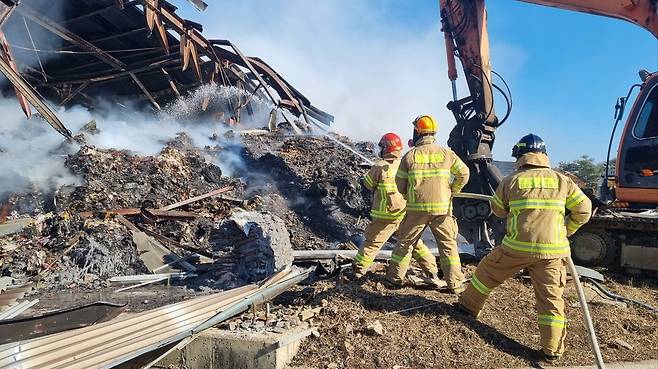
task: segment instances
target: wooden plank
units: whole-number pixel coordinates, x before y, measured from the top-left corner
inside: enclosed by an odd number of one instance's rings
[[[168,211],[186,205],[217,195],[233,190],[233,186],[228,186],[226,187],[220,188],[204,194],[194,197],[160,208],[159,210]]]

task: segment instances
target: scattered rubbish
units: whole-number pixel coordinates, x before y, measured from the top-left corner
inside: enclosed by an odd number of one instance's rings
[[[306,321],[321,313],[323,308],[321,307],[317,307],[310,309],[304,310],[300,312],[299,317],[302,321]]]
[[[632,350],[635,348],[634,347],[625,341],[619,338],[616,338],[612,340],[611,345],[619,348],[623,348],[628,350]]]
[[[384,328],[380,321],[379,320],[375,320],[374,322],[369,323],[366,327],[367,332],[371,334],[379,335],[380,336],[384,335]]]

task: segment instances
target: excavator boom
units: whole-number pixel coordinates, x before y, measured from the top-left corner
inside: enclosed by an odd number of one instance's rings
[[[485,0],[439,0],[442,27],[445,37],[448,71],[448,76],[452,83],[453,99],[447,106],[454,116],[456,123],[449,136],[448,145],[469,167],[472,176],[463,191],[492,196],[501,179],[501,174],[493,163],[492,154],[496,129],[504,123],[511,111],[511,93],[503,87],[494,82],[494,75],[500,77],[491,69]],[[658,0],[517,0],[518,1],[625,20],[647,30],[658,39]],[[461,233],[475,245],[477,257],[487,253],[504,233],[504,225],[486,210],[482,201],[475,199],[454,199],[455,215],[458,219]],[[618,200],[631,199],[630,194],[636,199],[652,195],[658,186],[644,185],[654,179],[636,179],[635,173],[653,173],[653,164],[638,169],[633,167],[630,173],[625,172],[624,161],[617,164],[617,178],[623,170],[622,186],[618,186]],[[654,150],[658,151],[658,146],[654,147],[649,143],[658,138],[649,137],[640,142],[626,129],[625,134],[640,143],[627,142],[625,151],[620,147],[620,157],[630,157],[636,150],[643,157],[651,156]],[[459,98],[456,88],[457,71],[456,58],[460,60],[469,91],[468,96]],[[508,108],[502,118],[496,115],[494,104],[494,95],[504,96]],[[645,85],[658,85],[658,74],[654,74],[650,79]],[[643,107],[636,104],[630,117],[637,116]],[[645,127],[643,133],[652,131]],[[653,117],[648,111],[644,116]],[[648,127],[655,123],[644,123]],[[626,182],[630,188],[623,188]],[[643,201],[648,204],[656,201]]]
[[[658,38],[658,1],[654,0],[516,0],[518,1],[586,13],[615,18],[627,21],[637,25],[649,31],[654,37]]]

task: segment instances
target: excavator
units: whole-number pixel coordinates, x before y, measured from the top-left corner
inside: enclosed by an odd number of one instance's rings
[[[627,95],[618,99],[615,108],[615,121],[608,147],[608,155],[604,177],[599,188],[588,192],[594,206],[592,220],[571,237],[572,257],[576,263],[587,266],[620,267],[632,272],[658,273],[658,72],[651,73],[642,69],[638,83],[633,85]],[[484,0],[439,0],[441,19],[445,41],[449,79],[452,85],[453,100],[446,104],[457,122],[449,135],[448,144],[470,168],[471,176],[464,192],[486,195],[492,195],[502,178],[501,172],[494,164],[492,154],[496,131],[510,116],[512,105],[510,89],[504,79],[492,69],[487,28],[487,13]],[[658,39],[658,0],[517,0],[522,2],[614,18],[630,22],[645,29]],[[484,256],[494,245],[499,244],[505,232],[505,224],[492,214],[488,202],[481,199],[454,199],[454,213],[458,220],[460,232],[476,248],[476,256]],[[637,95],[627,116],[621,135],[613,170],[608,170],[612,163],[610,153],[618,123],[623,119],[628,100],[636,88]],[[456,59],[460,59],[469,94],[464,97],[458,97],[456,81],[458,77]],[[502,95],[507,109],[501,116],[496,114],[494,98]],[[493,78],[503,81],[498,84]]]

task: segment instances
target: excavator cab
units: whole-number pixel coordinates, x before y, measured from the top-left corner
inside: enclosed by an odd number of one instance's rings
[[[658,202],[658,73],[649,74],[645,72],[640,74],[644,80],[623,131],[618,152],[615,195],[618,202],[631,203],[641,207],[654,207]]]

